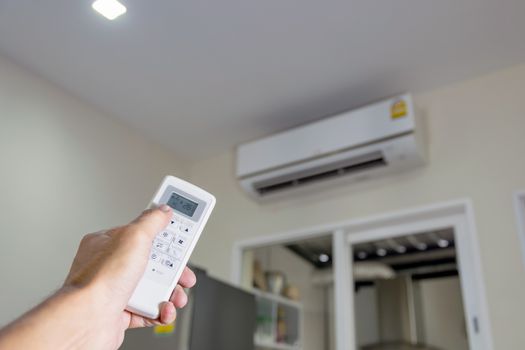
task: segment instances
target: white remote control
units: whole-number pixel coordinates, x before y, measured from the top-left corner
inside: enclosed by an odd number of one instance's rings
[[[154,319],[159,316],[160,306],[162,302],[168,301],[179,279],[215,205],[216,200],[214,196],[200,188],[187,182],[172,176],[166,176],[152,201],[149,207],[156,207],[165,203],[173,209],[173,216],[168,226],[157,235],[153,244],[146,270],[127,305],[127,310],[140,315]]]

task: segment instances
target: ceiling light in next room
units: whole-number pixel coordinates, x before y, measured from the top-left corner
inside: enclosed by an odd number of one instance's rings
[[[387,250],[383,248],[379,248],[376,250],[376,254],[381,257],[383,257],[387,255]]]
[[[325,254],[320,254],[319,256],[319,260],[320,262],[325,263],[329,261],[330,259],[329,255]]]
[[[358,258],[361,259],[366,259],[368,257],[368,253],[364,251],[359,251],[357,254]]]
[[[437,243],[439,247],[444,248],[448,247],[450,244],[450,242],[444,239],[439,239]]]
[[[123,4],[116,0],[96,0],[92,5],[93,9],[101,14],[109,20],[113,20],[125,13],[126,13],[127,9]]]

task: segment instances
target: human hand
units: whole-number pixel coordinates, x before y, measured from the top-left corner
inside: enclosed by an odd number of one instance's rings
[[[96,233],[86,235],[82,240],[68,276],[64,284],[65,289],[78,289],[85,290],[95,297],[94,306],[98,321],[93,333],[97,335],[90,347],[99,349],[104,348],[115,349],[122,343],[125,330],[129,328],[150,326],[160,324],[168,324],[174,321],[176,316],[176,308],[182,308],[187,302],[187,297],[183,289],[192,287],[196,281],[194,273],[186,267],[177,286],[173,292],[169,301],[162,304],[159,319],[153,320],[128,312],[125,308],[146,267],[151,248],[151,244],[157,233],[167,226],[172,216],[172,211],[170,207],[164,205],[157,209],[148,210],[128,225]]]
[[[0,330],[0,350],[30,349],[34,350],[99,349],[116,349],[122,344],[125,331],[129,328],[149,326],[157,324],[167,324],[173,322],[176,316],[176,309],[184,306],[188,299],[182,287],[191,287],[196,283],[196,278],[192,271],[186,268],[169,300],[161,306],[159,319],[151,320],[124,310],[146,267],[153,240],[157,233],[166,227],[172,216],[171,207],[163,206],[157,209],[146,211],[130,224],[97,233],[86,235],[82,240],[68,276],[62,288],[46,300],[15,321]]]

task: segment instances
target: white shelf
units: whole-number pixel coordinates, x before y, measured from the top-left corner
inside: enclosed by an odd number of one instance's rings
[[[254,289],[249,290],[257,296],[277,302],[281,304],[288,305],[297,309],[302,310],[302,305],[300,302],[289,299],[279,295],[262,291],[254,288]]]
[[[302,349],[298,346],[283,343],[269,342],[256,341],[255,344],[256,348],[274,349],[277,350],[300,350]]]
[[[282,296],[266,292],[256,289],[251,289],[257,300],[257,312],[258,326],[254,337],[254,341],[257,349],[288,350],[301,350],[302,312],[302,304],[296,301],[290,300]],[[286,329],[286,333],[285,337],[288,342],[277,342],[277,334],[278,322],[283,322]]]

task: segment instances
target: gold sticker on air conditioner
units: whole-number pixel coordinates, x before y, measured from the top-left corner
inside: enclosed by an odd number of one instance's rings
[[[392,104],[391,109],[391,119],[398,119],[406,116],[408,112],[408,108],[406,102],[403,100],[399,100]]]

